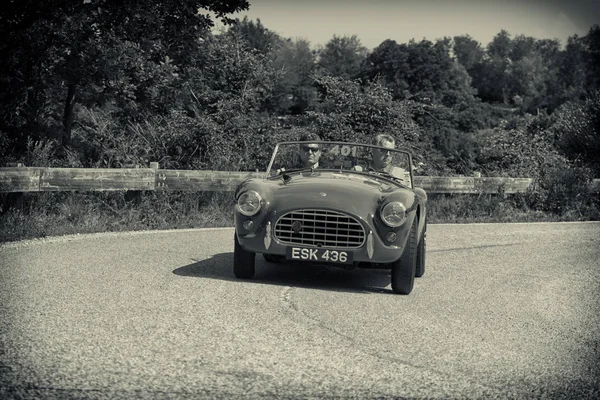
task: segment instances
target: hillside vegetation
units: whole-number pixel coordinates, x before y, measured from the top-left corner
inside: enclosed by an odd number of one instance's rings
[[[471,175],[475,170],[486,176],[534,177],[531,193],[508,199],[490,199],[490,209],[473,216],[461,216],[449,210],[477,210],[466,196],[440,200],[451,214],[437,212],[440,220],[488,220],[503,215],[499,203],[511,210],[503,220],[540,219],[598,219],[599,197],[586,191],[586,183],[600,175],[600,26],[594,25],[584,37],[571,36],[566,43],[500,31],[489,44],[480,43],[468,35],[398,43],[390,38],[369,51],[356,36],[333,36],[322,48],[303,40],[282,37],[256,21],[231,19],[232,13],[252,6],[246,0],[184,1],[49,0],[40,4],[32,0],[12,2],[0,18],[0,165],[21,162],[28,166],[67,167],[128,167],[158,161],[162,168],[185,169],[244,170],[264,169],[276,141],[298,138],[302,131],[316,132],[325,139],[368,141],[378,132],[391,132],[400,146],[412,150],[420,175]],[[132,227],[181,226],[203,207],[228,198],[205,194],[182,201],[183,194],[138,197],[128,211],[127,194],[27,195],[16,203],[4,195],[2,209],[3,225],[36,218],[64,217],[64,204],[90,205],[86,213],[111,222],[93,224],[75,219],[73,231],[88,224],[91,230],[109,230],[129,224],[121,213],[142,214],[141,203],[149,214],[176,213],[153,222],[136,220]],[[228,24],[226,29],[216,32],[208,10]],[[187,204],[178,213],[173,204]],[[206,7],[206,14],[197,10],[198,3]],[[447,201],[464,203],[452,208]],[[86,201],[71,200],[85,195]],[[211,225],[205,221],[191,225]],[[110,220],[111,213],[120,217]]]

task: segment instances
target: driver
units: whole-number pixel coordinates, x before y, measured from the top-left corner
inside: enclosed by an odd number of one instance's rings
[[[302,168],[307,168],[314,169],[319,167],[319,161],[321,154],[320,144],[314,143],[301,143],[299,150],[299,156],[302,163]],[[300,136],[299,141],[309,141],[311,140],[320,141],[321,139],[317,134],[313,133],[305,132]]]
[[[291,163],[293,169],[298,168],[302,168],[314,170],[319,167],[319,162],[322,152],[320,144],[314,143],[300,143],[298,150],[298,154],[300,161],[300,165],[297,164],[297,160]],[[311,132],[303,132],[299,138],[299,141],[303,141],[307,142],[312,140],[316,141],[320,141],[322,140],[319,135]],[[286,171],[286,167],[281,167],[276,170],[276,175]]]

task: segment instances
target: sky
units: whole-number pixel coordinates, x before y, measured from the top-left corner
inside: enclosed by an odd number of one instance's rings
[[[258,18],[266,28],[284,37],[307,39],[315,47],[326,44],[333,36],[356,35],[365,47],[372,49],[388,38],[404,44],[412,39],[419,41],[423,39],[434,40],[444,37],[468,34],[485,46],[503,29],[509,32],[513,38],[520,34],[541,39],[559,39],[564,46],[569,36],[585,36],[593,24],[600,24],[600,0],[453,0],[250,0],[249,11],[233,14],[234,18],[242,19],[246,16],[255,22]]]

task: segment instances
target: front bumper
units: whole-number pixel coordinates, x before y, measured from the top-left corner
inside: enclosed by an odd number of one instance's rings
[[[241,247],[250,252],[277,255],[285,257],[288,247],[296,247],[313,248],[316,246],[304,245],[293,245],[281,242],[273,234],[275,224],[277,220],[276,216],[260,215],[252,218],[244,216],[235,211],[235,228],[237,237]],[[368,262],[375,263],[392,263],[401,257],[406,241],[409,229],[396,230],[397,238],[394,243],[386,243],[382,237],[377,233],[373,222],[361,218],[357,218],[363,226],[367,236],[371,235],[371,245],[368,238],[360,248],[345,248],[323,247],[321,248],[352,253],[354,263]],[[246,229],[243,224],[249,220],[254,220],[252,229]],[[404,225],[410,226],[413,222],[412,218],[408,218]],[[367,250],[372,245],[372,251]]]

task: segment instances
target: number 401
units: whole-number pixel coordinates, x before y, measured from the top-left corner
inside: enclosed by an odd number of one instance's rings
[[[352,154],[353,157],[356,157],[356,147],[354,146],[343,145],[340,150],[340,145],[335,145],[335,146],[331,148],[329,152],[335,155],[339,155],[340,154],[343,156],[347,156],[351,154]]]

